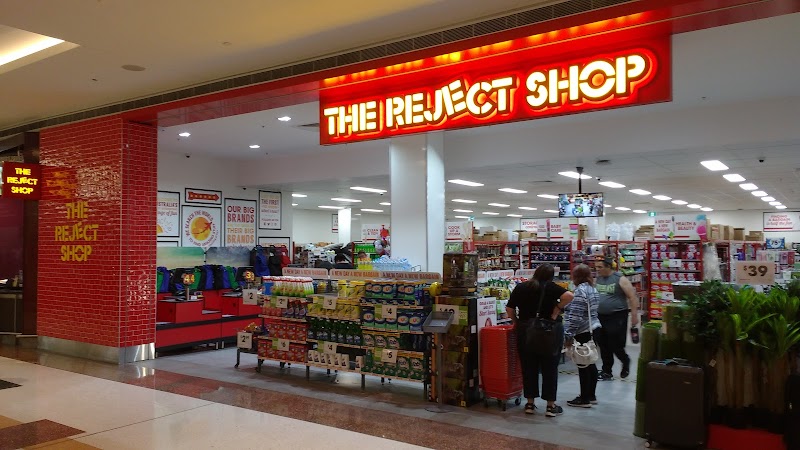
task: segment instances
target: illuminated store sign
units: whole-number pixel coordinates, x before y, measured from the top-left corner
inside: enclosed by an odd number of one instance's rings
[[[0,176],[2,176],[2,196],[9,198],[16,198],[26,200],[39,200],[41,197],[41,167],[37,164],[28,164],[9,162],[5,162]]]
[[[389,137],[398,135],[456,128],[463,128],[662,101],[670,100],[669,51],[669,45],[664,39],[650,45],[607,52],[597,52],[591,56],[563,61],[538,61],[533,50],[491,56],[480,61],[471,61],[375,79],[322,91],[320,105],[320,140],[323,145]]]

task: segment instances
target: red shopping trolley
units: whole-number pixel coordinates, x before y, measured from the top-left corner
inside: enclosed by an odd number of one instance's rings
[[[513,326],[506,325],[500,326],[485,327],[480,332],[480,373],[481,379],[480,386],[484,393],[484,404],[488,408],[490,398],[496,399],[502,410],[506,410],[508,400],[515,399],[515,405],[520,405],[523,387],[521,364],[517,348],[517,341]]]

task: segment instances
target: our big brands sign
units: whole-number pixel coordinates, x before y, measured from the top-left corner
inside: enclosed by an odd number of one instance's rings
[[[577,48],[575,43],[566,43],[486,56],[465,61],[427,68],[425,59],[421,61],[417,70],[412,66],[409,72],[378,77],[357,84],[322,90],[320,105],[320,140],[322,144],[341,143],[452,128],[461,128],[670,100],[669,40],[660,38],[636,39],[635,46],[612,39],[601,47]]]

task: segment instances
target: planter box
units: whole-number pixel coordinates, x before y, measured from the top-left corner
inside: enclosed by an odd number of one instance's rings
[[[715,450],[751,450],[755,449],[764,450],[787,450],[783,440],[783,436],[762,430],[752,429],[739,430],[720,425],[710,425],[708,432],[708,441],[707,448]]]

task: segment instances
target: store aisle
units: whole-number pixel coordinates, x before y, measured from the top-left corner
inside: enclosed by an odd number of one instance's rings
[[[391,449],[411,449],[420,447],[345,430],[190,397],[74,373],[12,359],[0,357],[0,378],[7,383],[0,384],[0,450],[25,447],[52,448],[176,449],[181,448],[309,448],[344,449],[356,447]]]

